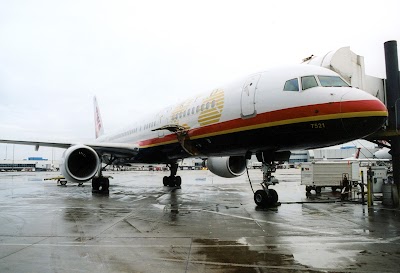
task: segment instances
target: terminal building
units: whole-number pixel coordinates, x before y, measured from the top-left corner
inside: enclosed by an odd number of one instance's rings
[[[53,171],[58,169],[58,160],[57,162],[49,160],[44,158],[38,157],[30,157],[24,160],[4,160],[0,161],[0,172],[11,171]]]

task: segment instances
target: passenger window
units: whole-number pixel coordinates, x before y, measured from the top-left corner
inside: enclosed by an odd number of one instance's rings
[[[216,102],[214,99],[211,104],[211,108],[215,108],[216,104]]]
[[[284,91],[299,91],[298,79],[296,78],[294,79],[293,79],[286,81],[285,85],[284,86]]]
[[[318,86],[318,84],[314,76],[306,76],[301,78],[302,86],[302,90],[304,90]]]
[[[344,80],[337,76],[318,76],[318,78],[320,82],[323,87],[347,87],[349,86]]]

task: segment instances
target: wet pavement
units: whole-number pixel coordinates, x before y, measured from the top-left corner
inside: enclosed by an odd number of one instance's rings
[[[57,186],[55,181],[43,181],[57,173],[0,173],[0,272],[261,272],[399,272],[400,252],[400,211],[382,207],[379,203],[372,208],[348,202],[340,202],[340,196],[327,190],[319,196],[313,195],[306,197],[304,186],[300,186],[300,174],[298,170],[278,170],[276,177],[282,182],[274,187],[280,195],[281,206],[268,209],[256,208],[246,175],[233,179],[218,178],[207,171],[179,171],[183,181],[182,189],[162,187],[163,172],[129,172],[109,173],[112,177],[109,196],[92,195],[90,184],[82,187],[72,184]],[[250,177],[255,179],[261,175],[259,170],[250,170]]]

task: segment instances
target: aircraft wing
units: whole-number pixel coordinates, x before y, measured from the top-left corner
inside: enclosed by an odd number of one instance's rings
[[[48,147],[61,148],[67,149],[72,146],[80,144],[88,146],[94,149],[99,155],[106,154],[112,154],[118,156],[127,156],[132,157],[136,155],[139,150],[138,146],[133,144],[121,143],[111,143],[101,142],[91,141],[93,142],[87,141],[75,141],[71,142],[57,141],[34,141],[20,140],[4,139],[0,139],[0,143],[5,143],[23,145],[30,145],[35,146],[35,150],[38,150],[40,146]]]

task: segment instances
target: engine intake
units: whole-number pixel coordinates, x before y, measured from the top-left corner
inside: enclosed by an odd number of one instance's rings
[[[90,147],[83,145],[74,145],[69,148],[64,152],[60,166],[61,172],[65,178],[69,181],[74,182],[82,182],[87,181],[94,177],[98,170],[100,163],[100,159],[98,155],[95,150]]]
[[[245,172],[246,168],[247,162],[246,158],[243,156],[231,156],[229,157],[211,157],[207,159],[207,166],[210,171],[214,174],[222,177],[229,178],[237,177],[241,175]]]

